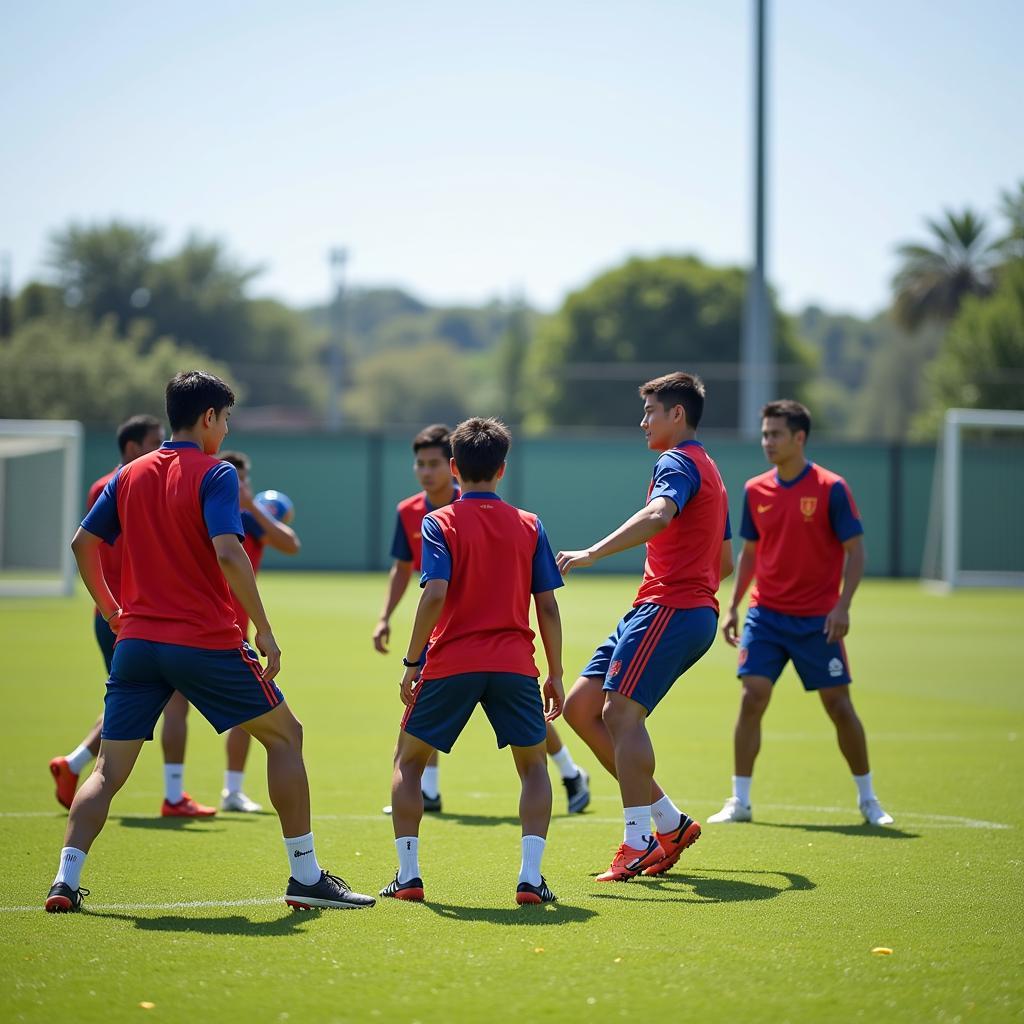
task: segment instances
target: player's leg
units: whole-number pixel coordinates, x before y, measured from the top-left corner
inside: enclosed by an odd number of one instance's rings
[[[421,783],[421,788],[424,807],[425,811],[433,813],[441,813],[441,798],[439,786],[439,754],[435,749],[424,768]]]
[[[226,768],[222,793],[221,810],[245,813],[257,813],[262,810],[262,806],[249,798],[244,791],[244,775],[246,762],[252,738],[247,731],[239,727],[228,730],[226,742]]]
[[[198,803],[184,789],[184,763],[187,740],[187,719],[189,703],[182,693],[175,691],[165,709],[161,731],[161,742],[164,761],[164,798],[161,808],[161,815],[165,817],[213,817],[216,813],[216,808]]]
[[[569,813],[580,813],[590,804],[589,774],[576,764],[568,748],[563,742],[553,723],[547,723],[546,734],[546,751],[559,770],[566,791]]]

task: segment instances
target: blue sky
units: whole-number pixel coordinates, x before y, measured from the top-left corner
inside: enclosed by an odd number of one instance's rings
[[[44,272],[47,234],[72,219],[88,223],[114,216],[158,224],[172,246],[193,229],[224,239],[237,259],[265,267],[253,290],[297,303],[322,301],[328,288],[327,250],[341,243],[351,250],[350,279],[360,285],[395,283],[435,302],[478,302],[519,290],[541,308],[556,308],[568,291],[632,253],[693,252],[715,262],[745,262],[751,249],[751,4],[745,0],[481,2],[192,2],[174,6],[94,0],[10,6],[0,36],[0,92],[5,112],[0,161],[0,251],[11,254],[17,285]],[[1000,190],[1023,178],[1024,5],[1006,0],[862,0],[858,4],[775,0],[771,10],[769,275],[790,310],[811,301],[864,314],[885,305],[898,242],[922,235],[922,220],[948,206],[993,210]]]

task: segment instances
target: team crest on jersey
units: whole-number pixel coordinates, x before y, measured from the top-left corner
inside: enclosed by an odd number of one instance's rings
[[[832,658],[828,665],[828,670],[831,677],[838,677],[842,675],[844,670],[843,662],[838,658]]]
[[[622,667],[622,660],[616,660],[612,662],[608,671],[608,678],[613,679],[618,675]]]
[[[810,519],[814,514],[816,510],[818,501],[817,497],[802,497],[800,500],[800,508],[802,513],[806,519]]]

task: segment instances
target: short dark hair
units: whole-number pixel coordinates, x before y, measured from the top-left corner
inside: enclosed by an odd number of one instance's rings
[[[438,423],[423,428],[413,439],[412,447],[414,454],[426,448],[436,447],[441,448],[447,460],[452,458],[451,429],[445,424]]]
[[[479,482],[493,479],[503,464],[511,445],[511,434],[507,426],[496,418],[473,417],[460,423],[451,434],[451,446],[460,477],[467,482]]]
[[[228,384],[216,376],[200,370],[178,372],[168,383],[166,390],[166,412],[172,432],[193,427],[201,416],[211,407],[218,416],[224,409],[235,405],[235,396]]]
[[[802,430],[808,438],[811,428],[811,418],[809,410],[801,403],[791,399],[784,399],[770,402],[761,409],[761,418],[784,418],[790,431],[795,432]]]
[[[653,396],[662,404],[666,411],[679,404],[683,407],[688,426],[695,429],[699,424],[703,411],[706,391],[703,381],[695,375],[679,371],[653,379],[640,386],[639,393],[642,398]]]
[[[147,435],[156,430],[163,431],[163,426],[160,420],[151,415],[141,414],[130,417],[117,428],[117,441],[120,452],[124,454],[128,443],[133,442],[140,445]]]
[[[244,453],[236,451],[220,452],[220,459],[231,464],[238,470],[243,470],[248,473],[251,466],[251,459]]]

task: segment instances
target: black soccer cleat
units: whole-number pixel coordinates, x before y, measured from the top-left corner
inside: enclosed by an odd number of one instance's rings
[[[548,886],[544,877],[542,875],[539,887],[523,881],[517,886],[516,897],[517,904],[540,904],[554,902],[558,899]]]
[[[575,777],[562,780],[567,792],[569,814],[580,813],[590,804],[589,775],[580,767]]]
[[[424,891],[423,880],[419,877],[415,877],[405,882],[400,882],[397,871],[395,877],[386,887],[380,889],[379,896],[408,901],[424,901]]]
[[[304,885],[290,877],[285,896],[285,901],[293,910],[300,911],[315,909],[360,909],[373,907],[376,902],[375,898],[352,891],[344,880],[323,870],[319,881],[311,885]]]
[[[89,895],[89,890],[82,888],[75,890],[71,889],[65,882],[55,883],[50,889],[45,904],[45,910],[49,913],[64,913],[77,911],[81,909],[84,897]]]

